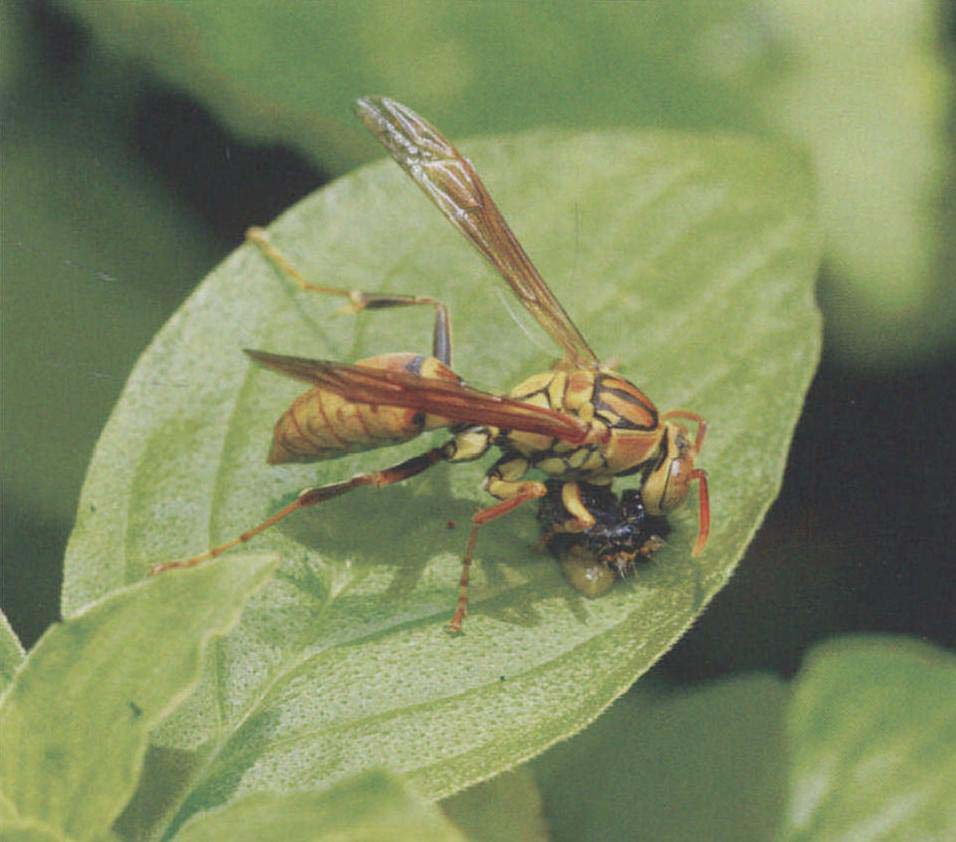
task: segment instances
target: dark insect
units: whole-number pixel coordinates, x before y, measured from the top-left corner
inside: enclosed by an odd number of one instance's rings
[[[548,493],[541,499],[537,515],[542,527],[542,542],[561,564],[566,577],[574,587],[589,597],[599,596],[607,591],[616,579],[626,578],[632,574],[636,565],[649,560],[652,554],[662,546],[670,529],[665,518],[648,515],[638,489],[625,489],[619,499],[609,487],[578,483],[581,502],[594,518],[594,524],[583,530],[579,529],[577,520],[564,505],[562,498],[566,483],[550,479],[546,484]]]

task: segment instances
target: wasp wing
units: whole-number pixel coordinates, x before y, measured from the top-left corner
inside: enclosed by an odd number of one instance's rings
[[[550,409],[480,391],[452,381],[423,377],[406,372],[282,355],[246,349],[246,353],[258,363],[293,378],[336,393],[353,402],[410,408],[447,418],[454,422],[486,425],[509,430],[516,430],[554,437],[573,444],[584,443],[589,428],[572,416]]]
[[[438,130],[406,106],[385,97],[365,97],[358,100],[356,108],[359,117],[401,166],[440,209],[449,221],[481,252],[508,283],[521,302],[563,349],[568,359],[577,366],[592,367],[598,364],[596,356],[532,263],[506,222],[473,167]]]

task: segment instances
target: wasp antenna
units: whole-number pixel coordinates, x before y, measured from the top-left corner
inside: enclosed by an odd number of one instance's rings
[[[699,528],[698,535],[692,550],[692,556],[697,556],[703,551],[708,539],[710,528],[710,510],[708,484],[708,476],[705,470],[695,468],[690,474],[690,481],[697,480],[699,489]]]
[[[699,452],[702,447],[703,443],[708,427],[708,422],[699,414],[686,410],[679,409],[665,412],[661,417],[662,420],[667,420],[671,418],[677,418],[692,421],[697,425],[697,430],[694,443],[694,449],[695,453]]]

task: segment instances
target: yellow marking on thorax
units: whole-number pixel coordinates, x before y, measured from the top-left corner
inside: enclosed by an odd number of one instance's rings
[[[553,376],[553,372],[546,372],[533,375],[524,380],[509,393],[509,397],[522,400],[533,394],[547,390]]]
[[[564,394],[568,379],[567,373],[563,371],[552,372],[552,378],[547,390],[548,399],[551,407],[558,410],[564,410]]]
[[[544,435],[520,431],[511,431],[508,435],[508,442],[520,453],[530,456],[547,451],[551,448],[552,438]]]
[[[449,462],[469,461],[480,457],[487,451],[493,434],[489,432],[487,428],[480,428],[466,430],[456,434],[453,440],[454,444],[454,453]]]
[[[590,421],[593,416],[593,404],[592,400],[594,387],[594,373],[586,370],[576,370],[570,374],[564,396],[564,406],[566,410],[576,413],[585,421]]]
[[[590,455],[590,451],[586,449],[580,448],[571,453],[567,458],[567,462],[570,468],[577,470],[581,468]]]

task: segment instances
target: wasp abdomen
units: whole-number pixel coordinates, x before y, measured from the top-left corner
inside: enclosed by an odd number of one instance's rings
[[[448,425],[448,420],[413,409],[351,401],[330,390],[316,387],[300,395],[277,421],[268,460],[270,464],[319,461],[361,451],[397,444],[413,439],[425,430]],[[436,358],[409,353],[396,353],[382,355],[359,361],[358,365],[374,368],[406,371],[423,376],[460,382],[460,378]]]

